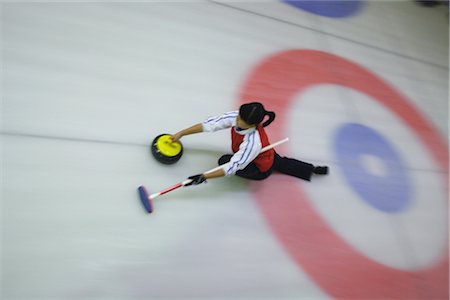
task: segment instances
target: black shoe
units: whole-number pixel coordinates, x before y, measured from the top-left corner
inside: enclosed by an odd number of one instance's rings
[[[313,173],[319,175],[324,175],[328,174],[328,167],[326,166],[316,166],[318,167],[314,167]]]

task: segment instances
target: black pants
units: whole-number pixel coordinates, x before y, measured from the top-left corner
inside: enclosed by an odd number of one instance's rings
[[[275,152],[273,165],[269,170],[265,172],[261,172],[256,166],[253,162],[248,165],[242,170],[237,171],[236,175],[247,179],[256,180],[262,180],[270,176],[273,171],[275,171],[309,181],[310,181],[313,173],[314,167],[312,164],[308,163],[298,160],[286,157],[282,157]],[[219,165],[225,164],[231,160],[232,155],[228,154],[224,154],[218,161]]]

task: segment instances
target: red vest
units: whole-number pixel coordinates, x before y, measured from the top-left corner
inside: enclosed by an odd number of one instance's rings
[[[271,149],[259,154],[253,161],[253,162],[258,168],[262,173],[268,170],[272,167],[274,159],[274,151],[275,150]],[[236,132],[234,126],[232,129],[231,127],[232,149],[233,153],[236,153],[239,149],[239,147],[243,140],[245,136]],[[259,133],[262,145],[262,149],[263,148],[271,144],[264,129],[261,125],[256,127]]]

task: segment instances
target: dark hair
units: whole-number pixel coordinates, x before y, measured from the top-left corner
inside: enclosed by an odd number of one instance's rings
[[[250,125],[257,125],[261,123],[265,117],[265,116],[269,116],[269,119],[263,123],[263,127],[267,126],[274,121],[275,117],[275,113],[271,111],[266,111],[261,103],[257,102],[250,103],[242,104],[239,110],[239,115],[243,121]]]

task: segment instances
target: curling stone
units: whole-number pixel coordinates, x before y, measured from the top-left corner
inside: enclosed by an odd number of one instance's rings
[[[151,146],[151,150],[152,154],[156,160],[164,164],[173,164],[177,162],[181,157],[183,153],[183,147],[180,141],[172,142],[171,135],[169,134],[161,134],[156,137],[153,141]]]

